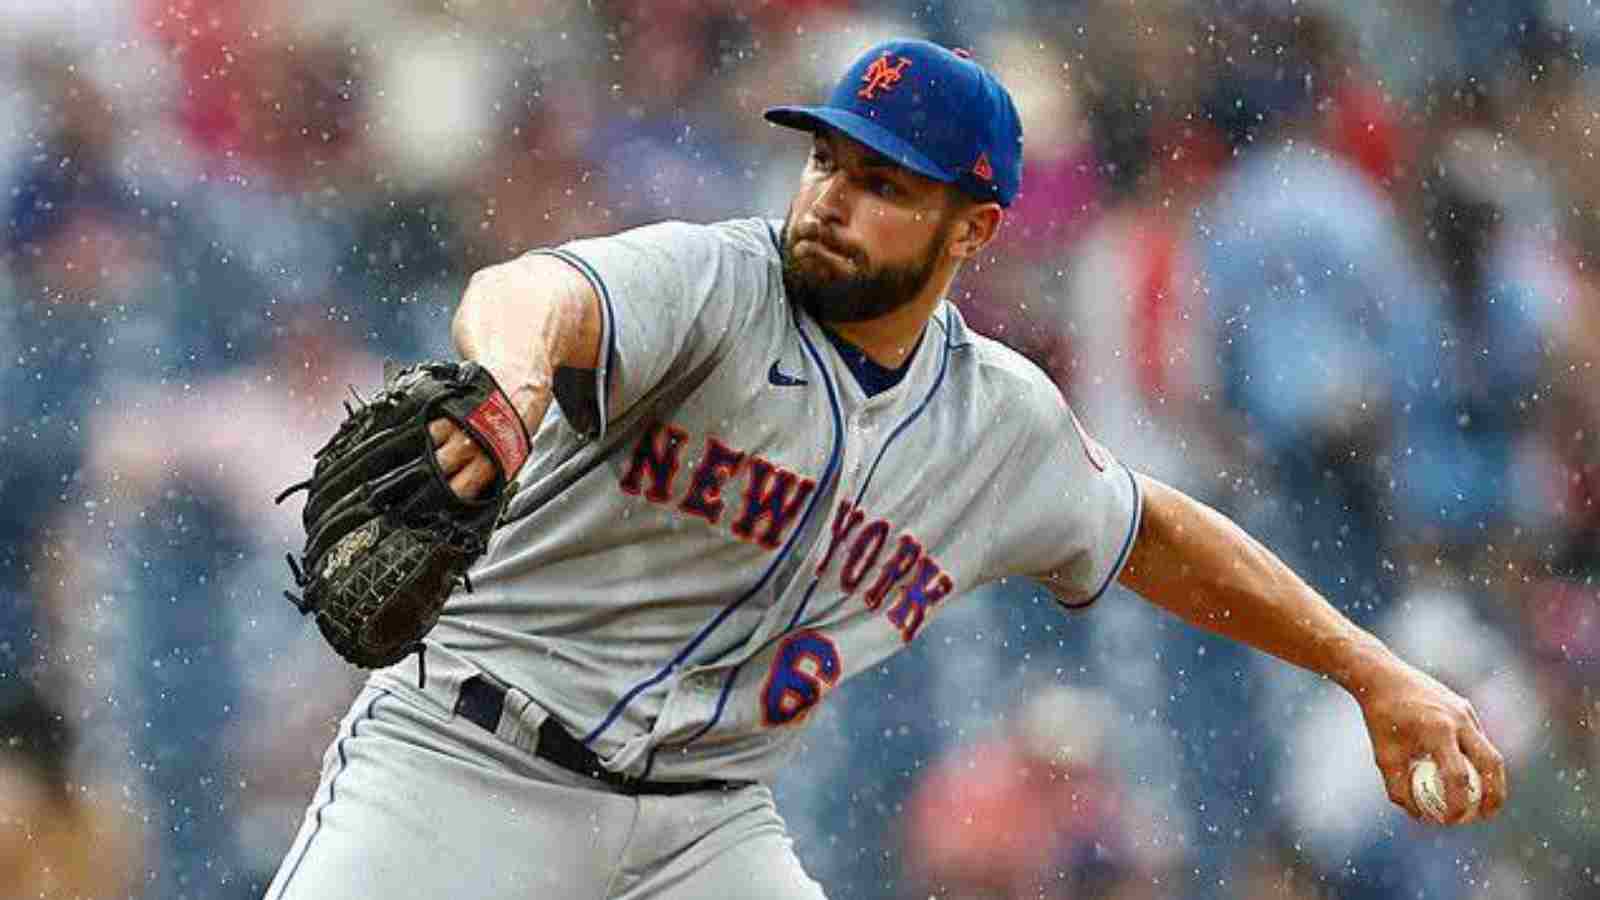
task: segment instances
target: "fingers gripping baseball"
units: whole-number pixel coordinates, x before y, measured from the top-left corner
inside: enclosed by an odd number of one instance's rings
[[[1401,664],[1359,697],[1389,798],[1414,818],[1439,824],[1456,825],[1493,817],[1504,804],[1508,791],[1504,760],[1484,733],[1470,704],[1445,686],[1416,670]]]
[[[1419,790],[1419,777],[1408,765],[1413,799],[1429,819],[1447,824],[1462,824],[1478,819],[1480,810],[1481,778],[1469,760],[1461,753],[1458,740],[1452,741],[1448,735],[1443,740],[1443,747],[1438,751],[1428,753],[1423,760],[1432,759],[1437,767],[1437,780]],[[1443,809],[1436,803],[1429,805],[1418,799],[1418,795],[1437,794],[1441,789],[1443,797]]]
[[[1379,756],[1378,766],[1385,783],[1386,792],[1390,801],[1404,810],[1414,819],[1423,819],[1424,815],[1413,797],[1410,783],[1406,775],[1409,763]]]
[[[1462,733],[1460,745],[1464,754],[1480,775],[1482,796],[1480,808],[1480,817],[1488,819],[1497,814],[1503,806],[1508,796],[1507,772],[1503,756],[1484,735],[1481,725],[1473,715],[1475,728]]]

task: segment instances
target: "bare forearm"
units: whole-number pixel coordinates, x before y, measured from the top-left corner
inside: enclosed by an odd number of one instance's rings
[[[1470,704],[1434,679],[1404,662],[1333,608],[1272,553],[1227,518],[1164,484],[1139,476],[1144,505],[1139,534],[1121,581],[1145,598],[1196,625],[1250,645],[1303,668],[1326,675],[1344,686],[1361,706],[1376,760],[1390,799],[1414,816],[1457,825],[1497,814],[1510,790],[1503,758],[1484,733]],[[1411,789],[1412,765],[1423,758],[1434,761],[1442,775],[1446,798],[1445,814],[1424,813]],[[1481,778],[1482,806],[1471,798],[1471,771],[1475,767]]]
[[[1247,644],[1300,667],[1329,676],[1353,691],[1361,690],[1365,677],[1391,659],[1386,647],[1343,616],[1270,551],[1225,516],[1162,483],[1140,476],[1145,505],[1140,531],[1121,581],[1151,602],[1200,627]]]
[[[536,427],[548,406],[555,369],[560,365],[591,369],[597,364],[600,327],[598,300],[587,283],[559,259],[530,255],[482,270],[472,277],[452,322],[452,339],[460,356],[486,366],[505,390],[530,429]]]

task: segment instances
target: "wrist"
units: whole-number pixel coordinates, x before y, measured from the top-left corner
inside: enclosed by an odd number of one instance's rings
[[[1340,639],[1335,644],[1330,666],[1325,674],[1358,700],[1362,699],[1380,682],[1396,660],[1391,651],[1375,637],[1363,631],[1358,631],[1354,634]]]
[[[530,434],[536,430],[545,412],[551,392],[549,375],[541,377],[537,369],[524,363],[508,364],[492,360],[479,359],[478,364],[488,371],[499,390],[505,397]]]
[[[548,381],[542,384],[526,379],[513,385],[507,386],[505,390],[513,408],[521,418],[530,433],[536,430],[545,413],[550,396],[550,389]]]

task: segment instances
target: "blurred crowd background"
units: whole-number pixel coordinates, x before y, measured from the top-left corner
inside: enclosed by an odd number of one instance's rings
[[[347,387],[376,384],[382,360],[448,353],[448,318],[470,272],[530,248],[661,219],[783,214],[806,144],[760,120],[765,105],[818,98],[862,48],[907,33],[970,49],[1015,92],[1025,124],[1026,180],[991,255],[961,275],[953,298],[977,327],[1026,353],[1053,377],[1092,430],[1126,461],[1225,510],[1285,557],[1344,611],[1473,701],[1511,765],[1514,796],[1496,823],[1451,831],[1416,825],[1387,804],[1356,705],[1326,682],[1189,628],[1120,592],[1069,618],[1030,582],[1000,583],[963,598],[905,654],[837,695],[776,788],[803,862],[839,898],[1597,898],[1600,885],[1600,176],[1600,10],[1581,0],[850,2],[846,0],[3,0],[0,10],[0,746],[0,896],[17,897],[258,898],[305,811],[324,747],[357,682],[284,599],[284,552],[299,547],[298,504],[272,505],[339,418]]]

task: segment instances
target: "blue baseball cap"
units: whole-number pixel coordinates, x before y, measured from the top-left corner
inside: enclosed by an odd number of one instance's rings
[[[778,106],[765,111],[765,118],[775,124],[813,132],[825,125],[835,129],[910,170],[940,182],[951,183],[973,197],[1009,206],[1020,186],[1022,157],[1021,123],[1012,98],[998,80],[963,51],[953,51],[926,41],[899,38],[871,47],[851,67],[822,106]]]

